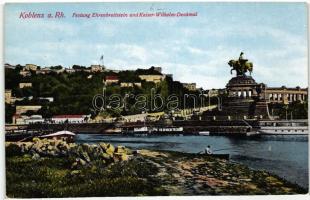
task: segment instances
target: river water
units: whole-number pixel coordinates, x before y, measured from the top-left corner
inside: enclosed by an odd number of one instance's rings
[[[78,134],[75,142],[85,142],[89,143],[108,142],[117,145],[121,145],[137,149],[169,150],[193,153],[201,151],[209,144],[215,153],[229,153],[231,160],[244,164],[254,169],[262,169],[273,173],[291,182],[296,183],[304,188],[308,189],[308,136],[304,135],[288,136],[290,135],[283,136],[279,135],[275,136],[262,136],[258,138],[237,138],[221,136],[139,136],[114,136],[87,134]]]

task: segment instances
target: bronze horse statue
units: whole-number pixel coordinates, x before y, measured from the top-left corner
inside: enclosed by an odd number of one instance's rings
[[[245,73],[249,71],[251,76],[251,74],[253,70],[253,64],[252,62],[248,62],[248,59],[244,59],[243,56],[243,54],[245,53],[241,52],[238,60],[231,60],[228,62],[228,66],[229,64],[231,68],[232,66],[231,73],[232,75],[232,71],[235,70],[237,74],[237,76],[245,76]]]

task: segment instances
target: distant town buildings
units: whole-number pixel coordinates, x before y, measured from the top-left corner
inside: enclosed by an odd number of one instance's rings
[[[43,123],[47,123],[47,122],[59,124],[66,123],[81,123],[88,122],[90,118],[90,115],[56,115],[49,119],[45,119],[40,115],[33,115],[29,116],[20,114],[14,114],[12,120],[13,124],[19,125],[30,124]]]
[[[31,96],[25,97],[27,96],[23,97],[18,97],[20,98],[12,96],[11,99],[11,104],[15,104],[17,101],[21,101],[26,99],[30,100],[34,97],[32,96]]]
[[[66,71],[64,70],[66,69],[56,69],[52,70],[52,71],[58,74],[60,74]]]
[[[14,124],[21,125],[19,124],[24,124],[25,122],[24,118],[28,117],[26,116],[22,116],[18,114],[14,114],[12,118],[12,123]]]
[[[32,83],[19,83],[19,88],[23,89],[22,88],[32,87]]]
[[[132,87],[137,86],[138,87],[142,87],[142,84],[139,82],[121,82],[120,85],[120,87],[126,88],[127,87]]]
[[[77,70],[73,69],[66,68],[65,71],[66,72],[70,74],[73,73],[77,72],[75,71]]]
[[[37,99],[44,100],[45,100],[49,102],[53,102],[54,100],[54,98],[52,97],[40,97]]]
[[[31,76],[31,72],[29,71],[23,71],[23,70],[19,72],[20,75],[24,77]]]
[[[106,85],[110,85],[114,83],[118,83],[119,81],[119,80],[118,76],[110,75],[111,76],[106,76],[104,80],[103,81]]]
[[[52,123],[82,123],[87,122],[90,116],[88,115],[56,115],[51,118]]]
[[[162,68],[160,67],[154,67],[154,70],[160,73],[162,73]]]
[[[22,114],[28,112],[26,111],[31,111],[36,112],[41,109],[42,106],[40,105],[17,105],[16,108],[16,114]]]
[[[32,116],[21,115],[15,114],[13,117],[13,124],[21,125],[24,124],[31,124],[40,123],[44,123],[44,118],[40,115],[30,115]]]
[[[204,90],[204,94],[209,97],[215,97],[219,95],[220,94],[219,89],[211,89],[207,90]]]
[[[38,68],[38,66],[33,64],[26,64],[24,68],[24,70],[29,71],[36,71]]]
[[[188,89],[190,91],[196,91],[197,90],[196,85],[196,83],[183,83],[183,87]]]
[[[100,65],[91,65],[90,68],[91,68],[91,72],[102,72],[104,69],[104,67]]]
[[[52,72],[52,70],[48,67],[44,67],[44,68],[37,70],[36,69],[36,74],[48,74]]]
[[[139,75],[139,77],[141,80],[145,80],[147,82],[152,82],[156,84],[159,83],[164,80],[165,76],[163,75]]]
[[[9,104],[13,104],[17,101],[21,101],[25,99],[28,99],[30,100],[34,97],[30,96],[26,97],[22,97],[18,98],[13,96],[12,94],[12,90],[8,89],[6,89],[5,92],[5,103]]]
[[[6,89],[5,92],[5,103],[10,104],[11,104],[12,90],[8,89]]]

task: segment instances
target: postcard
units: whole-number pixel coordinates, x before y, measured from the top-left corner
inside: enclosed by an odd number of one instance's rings
[[[134,2],[72,3],[7,3],[4,8],[5,130],[6,196],[10,198],[110,197],[119,196],[207,196],[230,195],[282,195],[305,194],[309,192],[308,145],[308,24],[306,3],[194,2]]]

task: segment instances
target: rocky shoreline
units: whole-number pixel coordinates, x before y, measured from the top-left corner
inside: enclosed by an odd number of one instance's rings
[[[102,143],[96,144],[81,144],[69,143],[59,140],[41,140],[36,138],[31,142],[6,142],[6,164],[7,196],[12,198],[21,197],[25,198],[30,197],[36,198],[47,197],[124,196],[182,195],[214,195],[289,194],[303,194],[307,191],[272,174],[262,171],[253,170],[244,165],[233,163],[219,158],[175,152],[142,150],[134,151],[122,146],[115,147],[111,144]]]
[[[44,139],[34,138],[32,142],[6,142],[6,155],[26,155],[31,156],[32,159],[38,159],[46,157],[54,157],[67,158],[71,161],[74,161],[71,168],[75,168],[79,165],[83,166],[87,165],[91,165],[95,162],[100,162],[107,165],[107,164],[119,161],[124,161],[129,159],[129,156],[132,156],[132,151],[124,146],[119,146],[115,147],[111,144],[104,143],[94,144],[84,144],[68,143],[63,140],[58,140]]]

